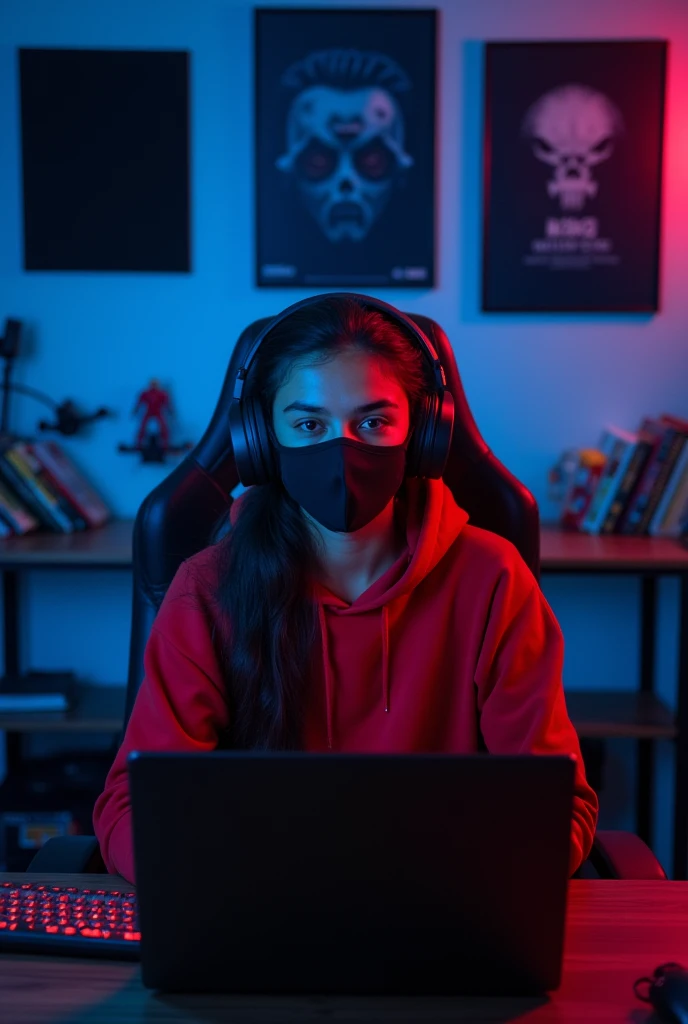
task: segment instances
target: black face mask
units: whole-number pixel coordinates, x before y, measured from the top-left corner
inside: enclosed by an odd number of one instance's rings
[[[283,485],[292,498],[319,523],[330,530],[338,532],[353,532],[368,524],[385,508],[401,487],[405,476],[407,443],[391,446],[373,445],[345,438],[335,439],[310,445],[291,447],[276,444]]]

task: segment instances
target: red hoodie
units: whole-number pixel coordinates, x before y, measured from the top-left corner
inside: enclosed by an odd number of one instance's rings
[[[577,760],[570,869],[573,873],[590,851],[597,815],[597,797],[586,781],[577,735],[567,715],[562,683],[563,640],[560,628],[535,579],[510,541],[471,525],[442,480],[407,480],[407,549],[387,571],[350,605],[320,585],[317,591],[320,632],[305,709],[304,749],[312,751],[473,753],[480,749],[480,738],[491,753],[574,754]],[[212,752],[228,722],[222,674],[211,637],[215,615],[211,597],[216,576],[212,545],[183,563],[173,579],[153,625],[144,656],[144,677],[123,741],[94,809],[94,826],[108,870],[134,882],[131,814],[126,759],[131,750]],[[231,508],[234,520],[241,507],[240,497]]]

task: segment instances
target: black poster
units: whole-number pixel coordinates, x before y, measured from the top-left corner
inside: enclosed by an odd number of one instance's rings
[[[658,307],[659,233],[666,43],[662,41],[491,43],[486,46],[486,110],[484,156],[483,310],[489,311],[655,311]]]
[[[190,267],[188,51],[161,51],[21,48],[19,54],[25,269],[33,271],[99,271],[188,272]]]
[[[435,10],[256,10],[256,224],[257,284],[264,286],[432,286],[434,272]]]

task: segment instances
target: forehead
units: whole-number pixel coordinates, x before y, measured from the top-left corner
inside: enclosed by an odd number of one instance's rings
[[[294,363],[278,391],[278,395],[290,401],[297,399],[325,405],[325,395],[330,403],[337,402],[361,404],[365,401],[387,398],[397,401],[406,393],[386,360],[366,352],[351,350],[324,361],[312,360]]]

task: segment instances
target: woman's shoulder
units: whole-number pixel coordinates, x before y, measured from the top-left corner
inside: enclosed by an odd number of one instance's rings
[[[496,578],[502,576],[517,577],[527,582],[534,581],[534,576],[516,547],[511,541],[491,531],[467,523],[452,546],[451,553],[454,560],[463,569],[472,569],[483,576]]]
[[[209,586],[213,587],[218,583],[219,567],[219,560],[224,547],[221,541],[203,548],[183,562],[180,568],[185,570],[188,576],[202,586]]]
[[[204,671],[210,677],[217,678],[217,649],[215,643],[219,627],[224,620],[220,612],[215,589],[217,575],[216,562],[217,552],[210,548],[206,548],[181,562],[160,604],[151,628],[150,639],[172,648]]]
[[[219,559],[222,542],[208,546],[181,562],[167,590],[160,610],[165,609],[169,614],[173,614],[180,607],[206,610],[213,605],[219,581]]]

